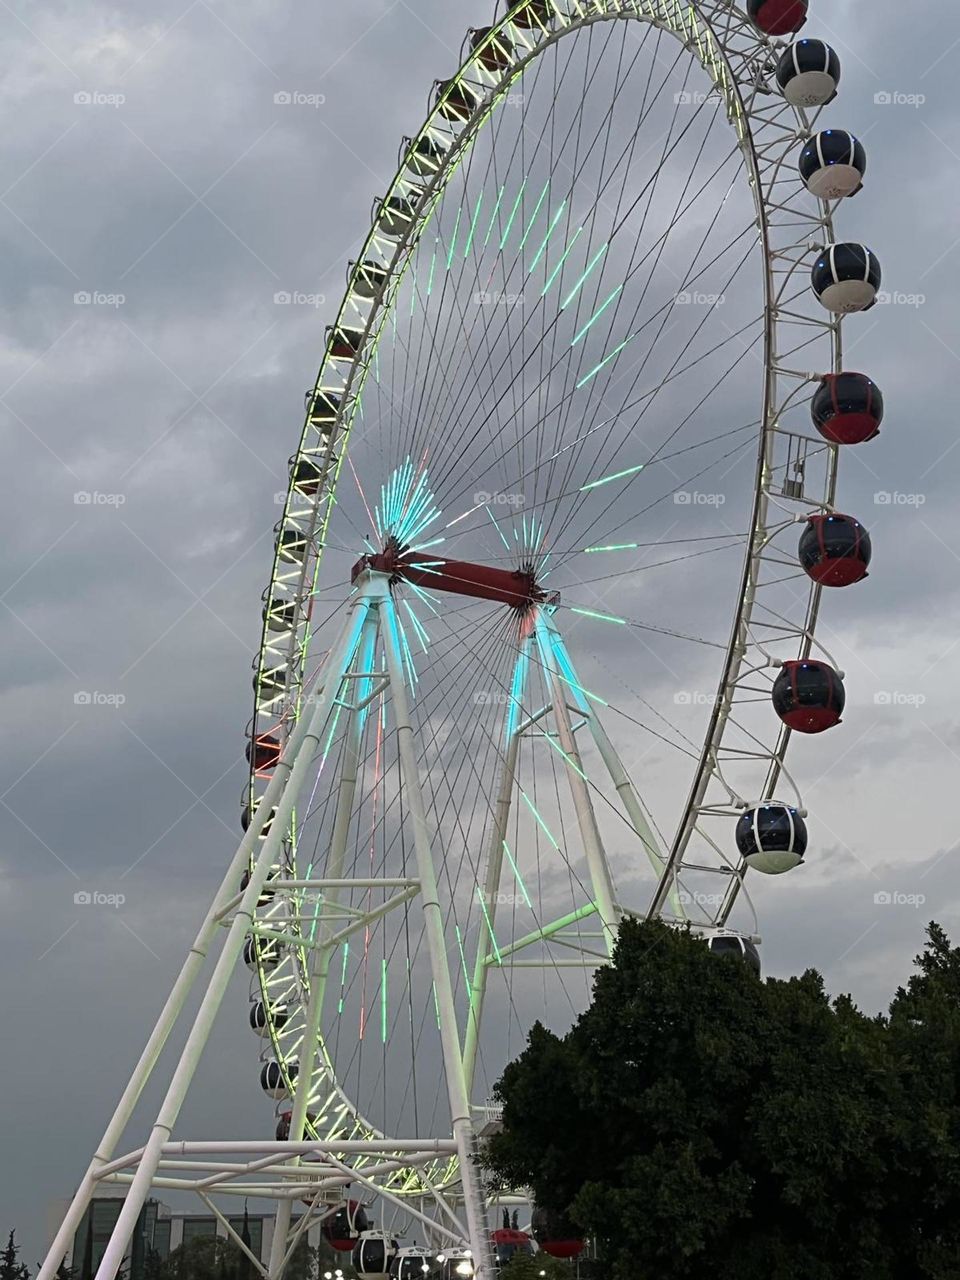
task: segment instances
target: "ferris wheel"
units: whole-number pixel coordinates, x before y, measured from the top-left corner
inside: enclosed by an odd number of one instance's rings
[[[867,163],[861,142],[819,118],[838,91],[840,59],[822,39],[800,37],[807,0],[523,0],[465,36],[461,68],[432,86],[424,126],[402,142],[395,180],[376,200],[311,390],[280,523],[254,671],[242,842],[207,923],[230,925],[224,964],[242,956],[252,973],[249,1023],[262,1044],[260,1083],[276,1104],[277,1140],[312,1211],[327,1213],[333,1242],[357,1249],[363,1276],[423,1272],[426,1245],[483,1274],[493,1265],[474,1138],[492,1118],[491,1089],[536,1019],[562,1026],[587,1004],[593,970],[609,961],[622,915],[654,916],[701,931],[712,949],[760,965],[751,872],[780,874],[802,863],[808,840],[801,786],[804,750],[786,763],[791,738],[830,730],[844,711],[843,672],[815,634],[822,592],[861,581],[871,558],[868,531],[835,505],[839,453],[877,435],[884,403],[870,378],[842,367],[840,319],[874,305],[881,267],[869,247],[834,236],[835,205],[859,192]],[[270,1275],[280,1275],[291,1238],[291,1195],[281,1198]],[[382,1229],[369,1229],[360,1203],[377,1194]],[[170,1125],[146,1149],[161,1164]],[[567,1246],[542,1222],[541,1243]]]

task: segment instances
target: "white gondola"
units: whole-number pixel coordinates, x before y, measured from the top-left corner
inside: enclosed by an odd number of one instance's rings
[[[402,1247],[396,1254],[391,1265],[390,1273],[393,1280],[422,1280],[434,1269],[434,1257],[428,1249],[418,1246]]]
[[[840,78],[840,61],[835,51],[823,41],[811,39],[796,40],[782,55],[776,69],[776,81],[785,99],[793,106],[807,108],[825,105],[836,97]]]
[[[398,1251],[396,1242],[385,1232],[377,1230],[363,1231],[353,1250],[351,1257],[352,1266],[361,1280],[386,1280],[390,1273],[392,1263]]]
[[[866,168],[866,158],[863,146],[853,135],[841,130],[825,130],[811,137],[801,151],[798,168],[807,189],[814,195],[823,199],[838,199],[854,195],[861,189]]]
[[[797,809],[782,803],[768,802],[747,810],[739,818],[735,833],[737,847],[747,866],[755,870],[769,874],[781,874],[794,868],[802,862],[807,846],[808,836],[805,822]]]
[[[881,280],[881,269],[876,255],[864,245],[853,243],[827,245],[819,255],[812,271],[812,285],[821,304],[830,312],[841,315],[866,310],[874,305]]]

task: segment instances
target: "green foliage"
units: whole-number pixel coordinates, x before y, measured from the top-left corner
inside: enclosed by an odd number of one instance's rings
[[[575,1280],[575,1271],[569,1262],[554,1258],[542,1252],[534,1254],[516,1253],[500,1272],[500,1280]]]
[[[831,1002],[816,971],[785,981],[762,981],[737,957],[714,957],[697,937],[655,922],[624,921],[612,966],[599,970],[591,1006],[562,1039],[537,1023],[521,1056],[506,1069],[496,1091],[504,1107],[504,1131],[490,1140],[488,1159],[496,1176],[512,1186],[530,1186],[539,1205],[567,1215],[595,1240],[607,1272],[615,1280],[683,1280],[708,1274],[718,1280],[960,1280],[960,954],[934,924],[916,975],[896,995],[887,1018],[868,1018],[846,996]]]
[[[0,1280],[29,1280],[29,1270],[27,1266],[19,1261],[20,1248],[15,1242],[15,1230],[10,1230],[7,1244],[0,1254]]]

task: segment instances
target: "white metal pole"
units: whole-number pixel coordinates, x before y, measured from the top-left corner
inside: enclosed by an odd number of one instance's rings
[[[483,914],[492,931],[495,925],[498,893],[502,875],[503,849],[516,781],[516,771],[521,737],[520,728],[520,705],[524,693],[531,641],[531,636],[524,636],[517,658],[511,688],[511,704],[507,719],[508,738],[490,839],[483,892],[485,897]],[[493,944],[481,925],[470,992],[470,1001],[464,1047],[464,1075],[469,1098],[472,1093],[477,1057],[480,1026],[487,981],[488,966],[485,959]]]
[[[414,740],[396,631],[396,620],[386,575],[377,574],[382,583],[381,623],[402,774],[414,836],[426,934],[438,1006],[445,1075],[451,1112],[453,1137],[456,1141],[470,1243],[477,1280],[492,1280],[488,1231],[484,1201],[479,1184],[475,1142],[459,1040],[438,889],[425,808],[418,773]]]
[[[594,810],[570,720],[564,682],[561,677],[553,648],[552,637],[541,610],[538,610],[535,628],[542,664],[551,684],[554,719],[560,746],[567,758],[567,774],[591,879],[598,914],[603,926],[607,950],[612,955],[615,942],[618,919],[610,874]]]
[[[327,905],[337,903],[340,890],[335,887],[324,891],[324,901],[319,910],[317,932],[322,948],[310,952],[310,994],[301,1044],[298,1074],[291,1113],[288,1141],[301,1141],[312,1086],[318,1033],[322,1014],[326,982],[333,948],[325,943]],[[372,681],[366,676],[351,681],[353,708],[347,728],[345,751],[330,851],[323,873],[325,879],[342,879],[347,835],[353,804],[360,758],[365,712],[361,707],[368,695]],[[278,1204],[268,1266],[270,1280],[279,1280],[288,1257],[287,1243],[292,1215],[292,1200],[283,1198]],[[364,619],[355,674],[372,672],[375,655],[378,621],[377,610],[369,609]],[[294,1166],[300,1163],[300,1156],[293,1156],[290,1162]]]
[[[285,788],[293,762],[305,738],[311,722],[309,715],[302,715],[293,730],[257,809],[250,816],[248,827],[226,871],[216,895],[116,1108],[38,1273],[36,1280],[52,1280],[57,1268],[69,1249],[92,1196],[100,1170],[109,1162],[183,1006],[203,966],[212,941],[219,927],[219,914],[236,893],[238,878],[247,866],[261,830]],[[326,672],[321,671],[310,693],[315,698],[319,695]]]
[[[345,627],[329,655],[325,682],[311,714],[295,755],[283,762],[290,775],[283,786],[269,832],[261,841],[261,848],[251,871],[250,879],[235,915],[145,1148],[97,1272],[97,1280],[114,1280],[148,1192],[164,1145],[175,1123],[243,945],[256,906],[302,785],[342,682],[343,675],[354,655],[369,604],[366,591],[354,599]],[[264,808],[269,814],[269,786],[256,815],[265,818]]]

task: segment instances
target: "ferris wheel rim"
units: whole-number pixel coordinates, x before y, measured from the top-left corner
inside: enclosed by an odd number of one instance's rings
[[[591,24],[614,20],[636,20],[657,26],[685,42],[691,37],[688,25],[681,20],[678,31],[674,11],[668,4],[639,4],[624,0],[609,0],[603,12],[585,14],[552,31],[541,31],[522,60],[512,65],[498,88],[489,90],[489,99],[476,107],[460,133],[455,133],[433,180],[432,188],[442,190],[442,181],[458,166],[460,153],[471,147],[490,110],[525,67],[567,34]],[[766,326],[764,349],[765,384],[771,376],[773,332],[770,312],[774,287],[770,273],[770,243],[764,213],[766,207],[758,175],[757,153],[750,124],[751,118],[739,82],[722,42],[718,40],[705,10],[714,16],[722,11],[728,26],[735,18],[739,37],[749,36],[756,48],[769,48],[771,43],[756,30],[744,13],[716,0],[701,0],[691,21],[699,20],[714,41],[713,53],[722,52],[723,75],[728,78],[725,88],[738,114],[742,131],[735,122],[741,153],[748,162],[761,229],[760,249],[764,259],[764,307]],[[369,368],[369,357],[364,354],[353,360],[340,395],[337,426],[341,426],[340,414],[354,414],[362,385]],[[753,543],[763,514],[763,493],[759,480],[765,441],[768,432],[769,392],[765,390],[766,411],[759,435],[759,456],[750,535],[744,559],[743,578],[746,582]],[[719,700],[705,740],[698,773],[678,831],[694,809],[696,789],[722,731]],[[360,271],[378,237],[376,217],[356,261],[331,333],[335,333],[348,317],[348,303]],[[298,699],[302,686],[306,648],[292,629],[287,652],[287,668],[295,677],[292,685]],[[736,656],[736,636],[746,611],[748,595],[744,588],[739,596],[720,689],[730,683],[730,672]],[[291,481],[280,527],[284,526],[293,500],[298,494],[295,478],[299,464],[308,455],[303,448],[309,437],[310,420],[308,415],[296,454],[291,459]],[[415,219],[396,245],[387,275],[402,261],[405,250],[421,236],[429,218],[418,224]],[[328,519],[343,460],[347,455],[352,417],[341,439],[331,487],[325,496]],[[821,589],[814,583],[808,600],[805,649],[810,652]],[[385,283],[373,305],[363,334],[372,335],[378,315],[389,313],[388,290]],[[515,5],[489,29],[488,41],[492,42],[508,28],[514,37],[518,34],[512,18],[524,5]],[[404,190],[409,181],[409,167],[402,157],[396,176],[383,197],[384,202]],[[380,1136],[379,1131],[341,1091],[343,1102],[352,1108],[353,1129]],[[257,668],[258,679],[262,674],[270,657],[269,620],[265,618]],[[311,568],[307,557],[293,604],[298,609],[309,593]],[[791,732],[785,729],[778,731],[778,741],[770,759],[777,775]],[[438,101],[409,146],[430,135],[443,105]],[[312,395],[325,391],[324,376],[333,361],[329,339]],[[476,62],[476,49],[465,60],[449,84],[461,83]],[[278,554],[265,598],[269,610],[281,562]],[[702,48],[690,51],[708,75],[714,75]],[[835,326],[833,372],[840,368],[839,326]],[[248,803],[255,801],[257,770],[252,759]],[[319,501],[312,510],[308,541],[317,532]],[[821,202],[821,226],[830,231],[830,209]],[[251,742],[258,738],[259,699],[256,700]],[[323,553],[322,544],[312,566],[313,582]],[[835,484],[837,451],[833,452],[831,491]],[[802,112],[797,108],[792,109],[801,127],[806,123]],[[333,1066],[328,1059],[330,1083],[337,1084]],[[271,1042],[276,1049],[280,1043],[271,1024]],[[266,989],[258,969],[257,977],[266,1003]],[[292,722],[298,706],[294,703],[286,722]],[[326,524],[318,525],[321,545]]]

